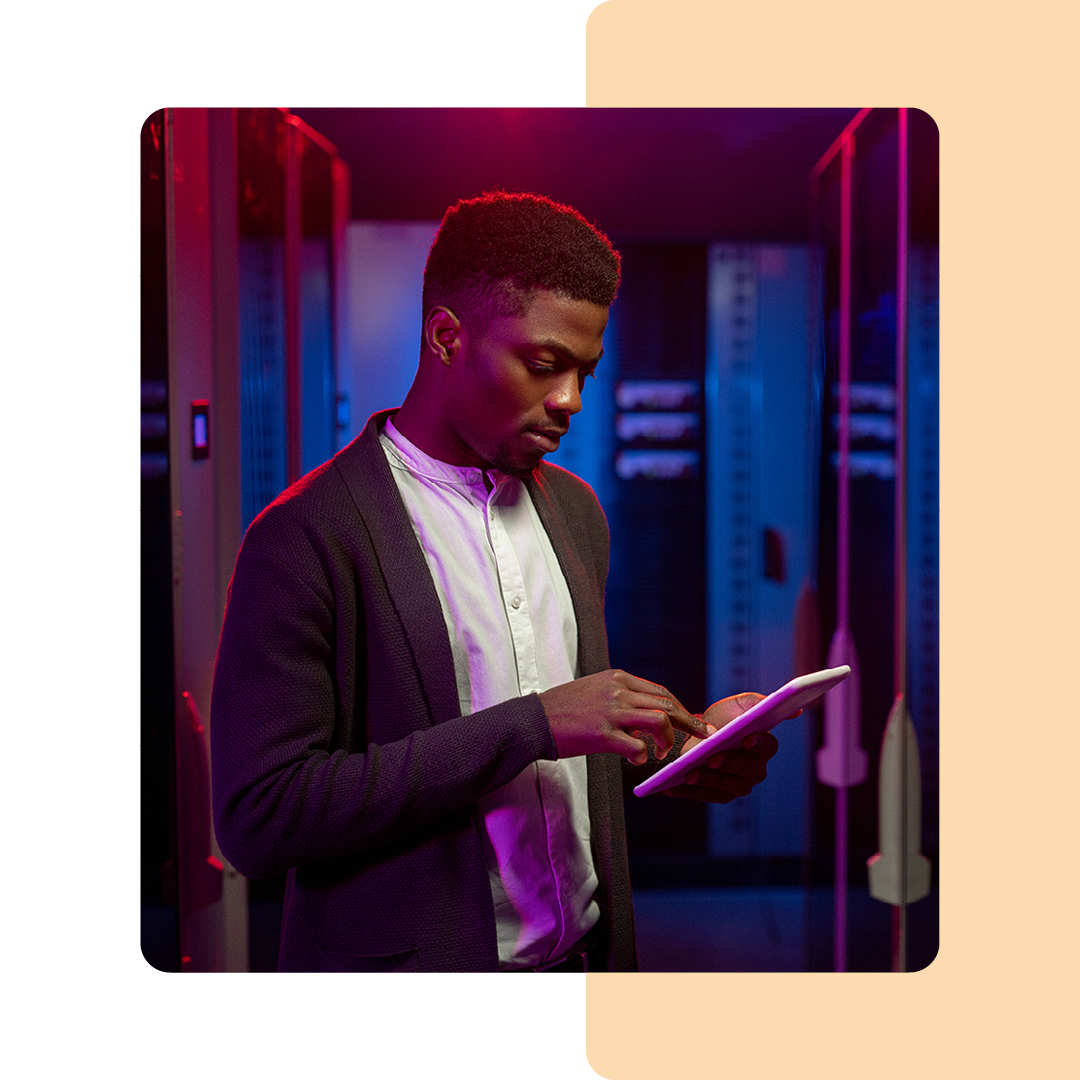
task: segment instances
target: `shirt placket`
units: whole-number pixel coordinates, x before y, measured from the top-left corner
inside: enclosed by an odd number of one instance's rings
[[[501,594],[516,663],[519,691],[522,695],[541,691],[529,605],[522,570],[513,545],[503,522],[497,500],[501,488],[497,487],[487,494],[485,516],[489,542],[494,556]]]
[[[506,529],[497,499],[499,488],[488,495],[486,517],[492,549],[494,553],[516,660],[521,694],[541,691],[533,629],[524,578],[516,550]],[[535,762],[534,766],[537,794],[544,825],[548,867],[558,921],[558,931],[549,955],[555,956],[573,943],[565,940],[568,914],[566,908],[569,893],[564,875],[559,872],[560,860],[553,849],[567,825],[562,801],[565,797],[565,778],[558,762]]]

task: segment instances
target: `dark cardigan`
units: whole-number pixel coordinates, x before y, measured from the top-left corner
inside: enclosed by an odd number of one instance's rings
[[[288,870],[280,970],[497,971],[495,916],[476,810],[476,800],[507,783],[532,761],[558,757],[549,726],[535,693],[460,717],[450,645],[435,587],[377,437],[387,412],[371,418],[363,433],[335,457],[291,487],[251,523],[232,578],[216,668],[210,725],[215,822],[220,849],[240,873],[256,878]],[[525,481],[566,577],[578,624],[580,675],[609,667],[602,608],[610,539],[602,511],[587,484],[544,462]],[[622,803],[622,758],[594,754],[588,758],[588,794],[601,920],[592,968],[634,971],[636,955]]]

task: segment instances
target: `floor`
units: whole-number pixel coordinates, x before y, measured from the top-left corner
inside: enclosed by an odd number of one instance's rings
[[[769,887],[759,888],[635,889],[634,895],[640,967],[644,971],[774,971],[833,971],[833,891],[827,888]],[[872,899],[864,888],[849,890],[846,971],[890,971],[892,964],[893,907]],[[908,971],[917,970],[931,963],[937,951],[937,896],[933,895],[908,907]]]
[[[791,887],[635,889],[634,896],[640,966],[643,971],[676,971],[769,972],[833,970],[833,898],[832,889]],[[847,971],[887,971],[891,969],[892,908],[871,899],[864,888],[848,891]],[[281,914],[281,902],[262,898],[250,904],[250,970],[275,971]],[[931,963],[937,951],[937,892],[908,908],[908,971],[917,971]],[[169,970],[170,909],[143,909],[143,949],[149,963]]]
[[[635,909],[640,967],[644,971],[804,971],[804,904],[800,889],[776,888],[771,889],[717,889],[635,890]]]

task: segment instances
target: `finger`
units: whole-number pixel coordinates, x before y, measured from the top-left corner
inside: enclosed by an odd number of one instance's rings
[[[613,729],[608,736],[611,743],[611,752],[617,753],[626,758],[631,764],[638,765],[645,764],[648,760],[648,745],[642,738],[634,738],[632,735],[618,729]]]
[[[776,738],[765,732],[749,734],[743,741],[750,747],[729,749],[713,755],[704,763],[686,774],[683,784],[668,790],[670,797],[717,803],[726,803],[750,793],[754,786],[766,778],[767,762],[776,751]]]
[[[689,712],[678,699],[663,687],[658,687],[662,692],[665,711],[669,717],[673,727],[697,738],[705,738],[716,729],[708,726],[701,716]]]
[[[618,710],[613,721],[622,729],[638,728],[652,735],[665,750],[674,745],[675,725],[670,711],[665,705],[671,706],[670,699],[660,698],[638,692],[623,691],[618,702]]]
[[[736,796],[726,796],[715,792],[710,789],[705,789],[682,785],[667,789],[662,793],[669,798],[687,800],[713,804],[725,804],[732,801]]]
[[[704,738],[715,731],[715,727],[711,727],[704,722],[702,718],[689,712],[679,703],[675,702],[676,710],[667,712],[673,727],[689,735],[700,738]]]
[[[683,783],[692,787],[705,787],[714,789],[731,788],[741,794],[748,792],[751,787],[765,779],[765,766],[756,763],[752,766],[738,762],[735,768],[724,768],[722,764],[718,770],[707,761],[705,766],[697,767],[683,776]]]
[[[671,798],[688,800],[716,804],[725,804],[748,793],[748,791],[729,787],[716,787],[704,784],[692,785],[683,784],[665,790],[664,794]]]
[[[742,748],[765,760],[771,759],[777,752],[779,745],[777,738],[769,731],[748,734],[742,741]]]
[[[710,728],[699,715],[690,713],[677,699],[669,695],[660,699],[660,706],[669,718],[672,727],[694,737],[705,738],[715,730]]]
[[[711,761],[706,763],[700,783],[709,783],[714,785],[730,781],[755,785],[766,779],[767,768],[765,759],[735,751],[717,757],[721,759],[716,765]]]
[[[662,686],[621,671],[623,685],[629,690],[641,695],[654,699],[646,708],[660,708],[668,717],[673,727],[688,734],[704,738],[709,732],[703,720],[687,710],[669,690]]]
[[[661,761],[666,758],[672,746],[666,746],[659,744],[652,735],[635,728],[628,731],[631,736],[644,742],[651,751],[654,758]]]
[[[658,755],[664,757],[673,746],[675,741],[673,728],[666,713],[654,708],[645,708],[639,705],[634,708],[626,708],[614,718],[614,726],[618,729],[638,738],[652,742]]]

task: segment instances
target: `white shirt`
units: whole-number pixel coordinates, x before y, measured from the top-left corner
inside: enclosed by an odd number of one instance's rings
[[[577,678],[577,628],[569,591],[553,548],[525,486],[517,477],[439,462],[413,446],[388,420],[380,439],[435,583],[450,639],[462,716]],[[500,970],[537,967],[561,956],[595,924],[600,914],[593,897],[598,883],[591,857],[585,757],[531,763],[509,784],[480,800],[485,849],[497,920]]]

